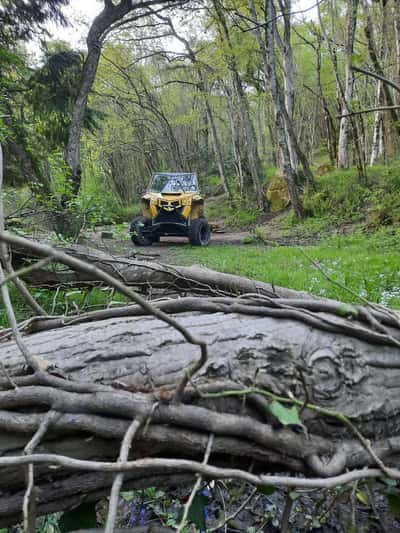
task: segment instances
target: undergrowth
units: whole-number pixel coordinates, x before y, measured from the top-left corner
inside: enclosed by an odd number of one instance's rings
[[[364,182],[360,181],[356,169],[342,170],[336,170],[316,179],[316,190],[303,195],[303,203],[306,210],[311,216],[336,224],[348,222],[362,222],[371,228],[377,228],[382,225],[396,224],[400,222],[400,163],[389,166],[378,165],[367,169],[367,176]]]
[[[207,219],[211,222],[220,222],[228,227],[236,229],[246,229],[251,225],[255,223],[260,215],[260,213],[255,206],[252,208],[242,206],[234,203],[225,195],[207,199],[206,198],[205,207],[205,214]]]

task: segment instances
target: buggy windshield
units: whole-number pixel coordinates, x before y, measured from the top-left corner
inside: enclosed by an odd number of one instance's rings
[[[194,192],[198,191],[198,187],[197,178],[195,173],[158,173],[153,175],[149,188],[149,192],[168,193]]]

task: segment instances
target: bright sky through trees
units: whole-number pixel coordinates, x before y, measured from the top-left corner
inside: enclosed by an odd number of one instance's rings
[[[99,0],[70,0],[70,5],[63,10],[70,23],[70,27],[62,28],[52,23],[48,25],[49,31],[53,38],[67,41],[72,47],[85,48],[85,39],[88,29],[88,25],[102,8],[103,1]],[[294,10],[311,10],[304,13],[307,18],[315,16],[317,8],[309,9],[316,5],[317,0],[296,0]]]

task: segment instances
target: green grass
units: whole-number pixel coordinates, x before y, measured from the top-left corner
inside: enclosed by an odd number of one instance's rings
[[[323,275],[297,247],[284,247],[270,248],[263,246],[219,246],[204,248],[185,247],[176,251],[178,261],[188,264],[197,263],[220,271],[240,275],[281,286],[309,292],[316,295],[349,302],[361,303],[363,298],[400,309],[400,230],[384,230],[370,237],[359,234],[349,237],[337,237],[327,240],[318,246],[304,248],[307,255],[319,264],[332,279],[345,285],[360,297],[355,297],[347,291],[326,280]]]

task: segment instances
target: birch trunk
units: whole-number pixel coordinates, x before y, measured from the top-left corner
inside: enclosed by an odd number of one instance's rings
[[[276,36],[276,14],[275,7],[272,0],[265,1],[265,13],[269,20],[265,30],[265,43],[263,40],[259,26],[255,30],[255,34],[260,47],[263,59],[264,77],[269,86],[271,92],[274,117],[274,123],[279,147],[282,159],[283,173],[288,189],[291,202],[296,215],[300,218],[303,216],[303,210],[295,181],[295,173],[292,167],[288,145],[292,143],[288,137],[285,128],[291,128],[292,125],[284,118],[287,116],[286,109],[282,109],[284,105],[277,79],[275,50]],[[257,15],[254,2],[253,0],[249,0],[249,6],[253,19],[257,21]]]
[[[371,148],[371,151],[369,165],[371,166],[375,165],[378,159],[382,156],[382,152],[383,124],[383,117],[381,111],[375,111],[373,133]],[[383,101],[383,96],[382,83],[379,79],[377,82],[375,103],[376,101],[376,107],[382,105]]]
[[[283,59],[284,103],[287,113],[287,118],[285,118],[285,126],[291,164],[293,170],[297,175],[298,169],[298,159],[297,152],[292,140],[289,130],[288,121],[293,128],[294,112],[294,73],[293,56],[291,42],[291,23],[290,21],[292,5],[292,0],[282,0],[280,3],[284,26],[282,47],[283,55]]]
[[[345,77],[343,101],[342,104],[342,115],[350,113],[350,104],[353,94],[354,77],[352,67],[352,58],[354,50],[354,43],[357,21],[358,0],[348,0],[347,5],[347,16],[346,49]],[[350,116],[345,116],[340,119],[338,149],[338,168],[348,168],[349,164],[349,144],[350,120]]]

